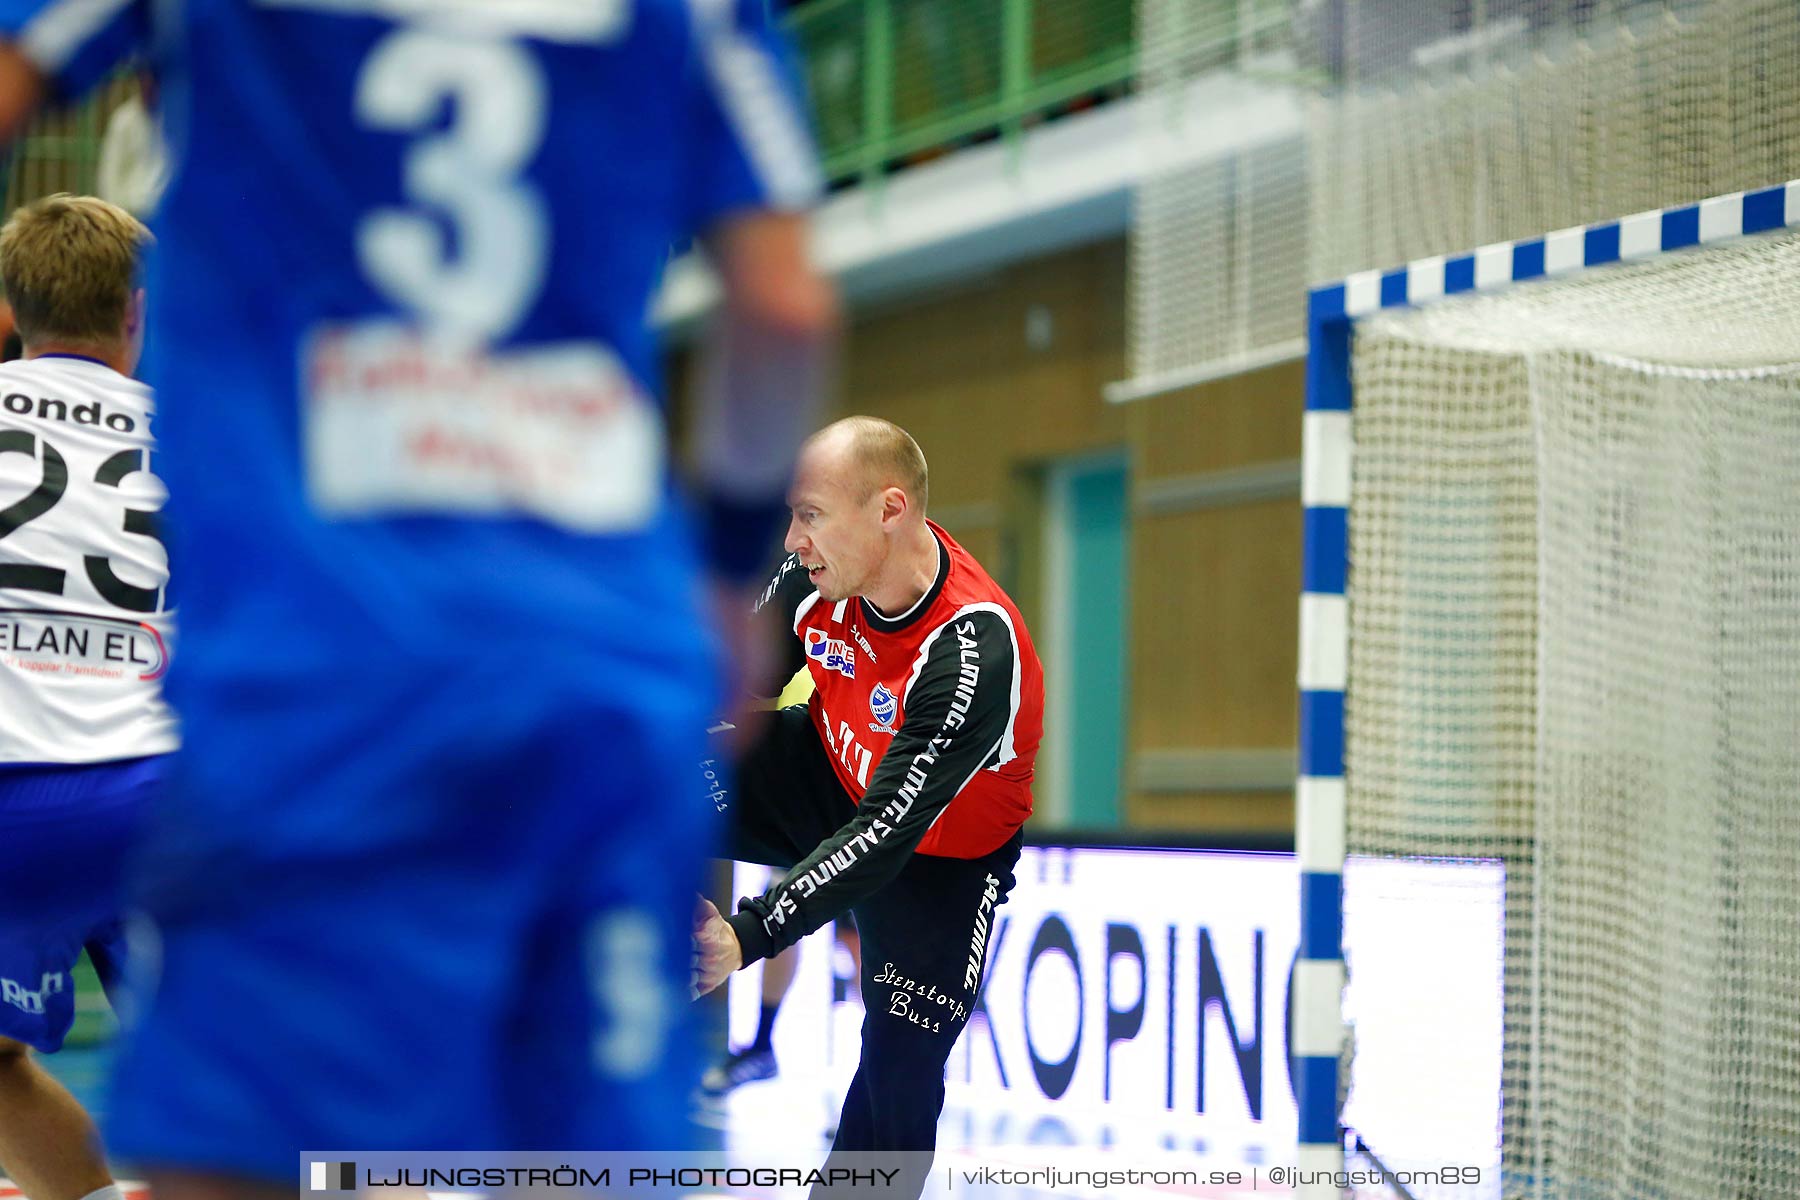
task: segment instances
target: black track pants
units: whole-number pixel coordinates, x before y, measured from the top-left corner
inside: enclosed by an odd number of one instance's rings
[[[833,1152],[933,1151],[943,1100],[946,1062],[979,993],[995,911],[1011,890],[1022,840],[1018,835],[981,859],[969,860],[914,854],[893,881],[853,910],[862,939],[864,1020],[860,1061],[844,1102]],[[769,728],[739,767],[736,786],[726,800],[733,856],[787,869],[852,817],[855,807],[838,782],[804,706],[773,713]]]

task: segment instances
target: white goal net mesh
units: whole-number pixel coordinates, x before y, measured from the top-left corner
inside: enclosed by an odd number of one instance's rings
[[[1142,387],[1171,386],[1299,353],[1305,337],[1304,286],[1421,259],[1800,178],[1800,4],[1792,0],[1138,0],[1139,71],[1149,168],[1136,192],[1129,258],[1130,371]]]
[[[1800,7],[1791,0],[1342,0],[1342,55],[1333,87],[1313,101],[1309,119],[1312,279],[1320,281],[1480,246],[1786,181],[1800,174],[1800,123],[1791,118],[1800,102]]]
[[[1800,1195],[1800,238],[1786,234],[1366,320],[1357,327],[1346,755],[1351,855],[1401,860],[1485,859],[1505,866],[1499,1102],[1475,1060],[1465,1074],[1486,1095],[1508,1195],[1589,1200],[1787,1200]],[[1365,1043],[1351,1075],[1352,1123],[1360,1078],[1461,1076],[1455,1064],[1372,1062]],[[1428,1009],[1447,949],[1420,939],[1416,991]],[[1378,1150],[1406,1165],[1442,1156],[1398,1128]],[[1346,871],[1347,940],[1354,993],[1359,907],[1357,862]],[[1406,1039],[1388,1040],[1381,1053],[1407,1055]]]

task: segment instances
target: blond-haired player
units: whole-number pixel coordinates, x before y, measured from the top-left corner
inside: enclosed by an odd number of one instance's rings
[[[35,1200],[118,1200],[88,1116],[29,1054],[58,1051],[74,1017],[71,968],[85,947],[109,990],[116,981],[123,948],[118,918],[121,863],[178,732],[158,692],[171,641],[167,558],[152,523],[163,489],[152,473],[151,392],[131,377],[139,355],[145,305],[136,277],[149,232],[126,211],[96,198],[58,194],[20,209],[0,230],[0,273],[24,345],[24,359],[0,365],[0,877],[0,1166]]]

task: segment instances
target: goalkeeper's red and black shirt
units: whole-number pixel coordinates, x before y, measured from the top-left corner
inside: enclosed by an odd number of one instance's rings
[[[764,896],[748,900],[731,919],[749,958],[775,953],[872,893],[897,874],[911,853],[976,860],[1006,845],[1031,814],[1034,761],[1043,731],[1043,671],[1023,619],[1009,597],[959,544],[936,523],[928,523],[940,549],[935,583],[909,611],[889,617],[860,597],[834,603],[822,599],[793,555],[782,563],[758,607],[794,630],[784,678],[805,664],[815,686],[808,713],[841,785],[856,805],[854,816]]]

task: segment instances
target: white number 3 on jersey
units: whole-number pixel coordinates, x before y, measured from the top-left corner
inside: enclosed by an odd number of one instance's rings
[[[522,320],[544,285],[550,225],[542,198],[520,177],[540,148],[545,133],[547,96],[544,76],[530,49],[520,44],[405,27],[378,42],[362,69],[355,100],[356,115],[368,128],[417,134],[450,105],[452,124],[442,133],[415,139],[403,159],[403,187],[410,201],[443,214],[455,225],[455,256],[435,219],[414,209],[390,208],[369,212],[357,229],[357,250],[364,273],[378,288],[447,335],[480,341],[503,338]]]

